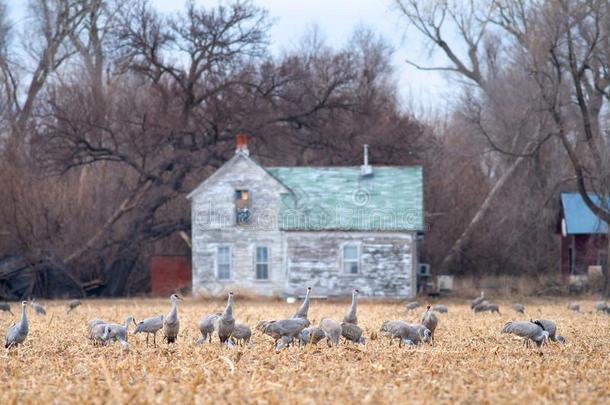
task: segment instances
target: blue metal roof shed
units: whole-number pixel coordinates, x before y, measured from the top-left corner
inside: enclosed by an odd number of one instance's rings
[[[566,193],[561,193],[561,200],[562,208],[565,220],[565,234],[570,235],[595,234],[608,234],[608,224],[603,221],[592,212],[585,203],[579,193]],[[593,193],[588,193],[590,198],[594,201],[596,205],[602,205],[601,201],[597,195]],[[610,197],[605,205],[610,206]]]

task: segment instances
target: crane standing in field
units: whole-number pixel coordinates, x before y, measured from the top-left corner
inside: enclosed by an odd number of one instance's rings
[[[27,301],[22,301],[22,309],[21,318],[19,322],[15,324],[15,322],[8,330],[5,339],[5,348],[15,347],[24,342],[27,337],[29,329],[28,319],[26,313]]]
[[[365,339],[363,335],[363,330],[357,325],[353,323],[348,323],[344,322],[340,324],[341,328],[341,336],[345,338],[347,342],[348,341],[355,343],[365,344]]]
[[[525,312],[525,306],[522,304],[518,303],[514,303],[512,306],[512,309],[517,312],[520,313],[524,314]]]
[[[565,338],[560,335],[556,335],[557,328],[555,322],[545,319],[529,320],[538,325],[542,328],[549,333],[549,339],[554,342],[565,343]]]
[[[232,290],[228,294],[227,305],[224,311],[221,316],[217,320],[217,327],[218,335],[220,342],[228,346],[232,346],[230,339],[234,331],[235,325],[235,321],[233,317],[233,298],[234,294]]]
[[[303,302],[297,311],[293,314],[291,318],[294,319],[299,318],[303,319],[307,319],[310,301],[310,297],[311,287],[308,287],[307,290],[306,295]]]
[[[137,324],[133,334],[146,333],[146,344],[149,345],[149,335],[153,333],[153,344],[156,345],[156,333],[163,328],[164,321],[163,323],[164,315],[157,316],[151,317],[145,319]]]
[[[342,333],[341,325],[336,321],[332,319],[327,318],[323,318],[320,322],[319,327],[324,331],[327,341],[329,347],[333,345],[337,346]]]
[[[353,289],[352,294],[352,302],[351,306],[349,310],[345,315],[342,322],[357,325],[357,298],[360,292],[358,289]]]
[[[177,301],[182,300],[177,294],[173,294],[169,297],[172,304],[172,308],[168,314],[165,318],[163,324],[164,334],[164,338],[168,344],[175,342],[177,338],[180,324],[177,311]]]
[[[448,307],[444,305],[440,304],[436,305],[435,304],[432,308],[433,311],[441,313],[448,313]]]
[[[96,345],[104,344],[107,342],[103,338],[105,330],[105,326],[107,322],[101,319],[93,319],[88,322],[89,337],[93,344]]]
[[[35,311],[36,314],[39,315],[46,315],[46,312],[45,308],[34,299],[33,299],[31,303],[31,305]]]
[[[426,312],[422,313],[421,324],[424,325],[429,331],[430,329],[431,337],[432,341],[434,341],[434,333],[436,328],[438,324],[438,319],[431,309],[431,306],[428,306]]]
[[[471,303],[471,309],[473,309],[477,306],[485,301],[484,291],[482,290],[480,296],[474,299]]]
[[[239,323],[235,323],[234,330],[231,339],[234,344],[240,344],[244,345],[249,344],[251,336],[251,329],[247,325]]]
[[[206,338],[211,344],[212,340],[212,336],[215,329],[215,324],[216,326],[218,320],[222,314],[220,312],[215,314],[211,314],[206,316],[200,321],[199,326],[200,331],[202,336],[197,340],[196,344],[201,344],[205,343]]]
[[[104,332],[102,336],[102,341],[107,341],[111,339],[118,341],[125,350],[129,349],[129,345],[127,341],[127,336],[124,330],[122,330],[120,325],[112,324],[105,324],[104,327]]]
[[[280,349],[292,342],[295,337],[304,329],[311,325],[308,319],[298,318],[294,318],[292,319],[265,321],[260,321],[256,328],[261,331],[261,332],[272,337],[274,341],[273,345],[277,348],[280,347]],[[277,343],[281,338],[283,343]]]

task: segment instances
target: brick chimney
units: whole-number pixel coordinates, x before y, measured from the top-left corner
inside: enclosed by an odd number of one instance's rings
[[[248,135],[243,133],[241,133],[236,135],[236,154],[240,153],[246,155],[244,156],[249,156],[248,141]]]

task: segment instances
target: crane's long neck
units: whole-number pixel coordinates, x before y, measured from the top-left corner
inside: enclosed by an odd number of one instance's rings
[[[167,317],[172,323],[176,318],[177,320],[177,301],[174,299],[172,299],[172,307]]]
[[[305,298],[299,310],[299,313],[305,316],[307,315],[309,307],[309,300],[310,290],[307,290]]]
[[[126,318],[124,326],[126,330],[127,328],[128,330],[129,325],[132,321],[132,318],[128,317],[129,318]]]
[[[26,312],[26,305],[22,305],[22,310],[20,323],[20,327],[23,328],[27,328],[28,326],[28,322]]]
[[[351,307],[349,313],[349,315],[353,317],[354,316],[356,315],[357,307],[357,296],[356,292],[353,292],[352,297],[352,302]]]
[[[223,315],[223,319],[228,320],[234,319],[233,318],[233,313],[232,309],[233,301],[233,296],[231,295],[229,295],[227,305],[224,311]]]

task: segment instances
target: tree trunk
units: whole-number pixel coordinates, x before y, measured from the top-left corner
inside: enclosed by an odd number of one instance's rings
[[[463,250],[464,247],[479,224],[489,211],[494,200],[504,186],[513,175],[522,162],[527,159],[524,157],[518,157],[513,163],[494,185],[477,211],[469,223],[460,236],[455,242],[449,252],[442,261],[440,268],[441,274],[449,272],[452,266]]]
[[[604,281],[603,290],[603,294],[606,298],[610,297],[610,223],[609,228],[607,236],[607,243],[606,262],[602,269]]]

